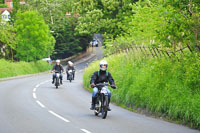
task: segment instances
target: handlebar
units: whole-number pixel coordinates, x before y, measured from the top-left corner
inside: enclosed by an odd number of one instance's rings
[[[99,83],[95,85],[95,87],[102,86],[112,86],[110,84],[106,83]]]

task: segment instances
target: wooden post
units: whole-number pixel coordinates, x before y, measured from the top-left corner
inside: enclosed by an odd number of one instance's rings
[[[180,49],[181,53],[184,54],[183,49]]]
[[[154,48],[153,49],[154,52],[156,56],[157,58],[158,56]]]
[[[166,56],[163,50],[161,50],[163,55],[166,57]]]
[[[137,47],[138,46],[134,45],[136,49],[137,51]]]
[[[139,47],[143,54],[146,56],[146,55],[143,51],[141,47]]]
[[[151,47],[148,47],[150,52],[154,58],[154,55],[150,48]]]
[[[169,58],[171,56],[169,54],[166,50],[166,54],[168,55]]]
[[[149,55],[144,46],[143,47],[144,50],[148,57],[148,55]]]
[[[159,54],[161,58],[162,56],[159,51],[157,47],[156,49]]]
[[[189,45],[187,43],[187,46],[191,53],[193,52]]]

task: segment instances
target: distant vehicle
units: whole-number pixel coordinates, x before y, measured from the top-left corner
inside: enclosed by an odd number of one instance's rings
[[[94,46],[98,47],[98,40],[94,39],[91,43],[92,46]]]
[[[52,59],[48,58],[44,58],[41,60],[46,61],[50,61]]]
[[[68,73],[69,76],[68,79],[71,83],[73,79],[73,70],[69,70]]]
[[[59,72],[55,72],[56,76],[56,80],[55,83],[56,88],[57,90],[58,86],[60,86],[60,73]]]

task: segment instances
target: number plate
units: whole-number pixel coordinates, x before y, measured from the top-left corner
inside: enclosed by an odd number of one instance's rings
[[[55,75],[58,77],[61,75],[58,73]]]
[[[107,88],[103,87],[101,90],[101,93],[106,94],[107,94]]]

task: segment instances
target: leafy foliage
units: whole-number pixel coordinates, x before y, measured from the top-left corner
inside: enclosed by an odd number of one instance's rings
[[[10,25],[6,22],[2,22],[4,23],[0,23],[0,45],[2,49],[1,50],[0,56],[1,58],[5,58],[9,59],[11,56],[12,60],[16,49],[16,32],[15,28],[11,25]],[[0,19],[0,21],[4,21],[2,20]]]
[[[0,4],[0,8],[8,8],[8,5],[6,4]]]
[[[73,1],[71,0],[46,0],[42,1],[38,0],[30,0],[29,2],[28,0],[27,8],[29,8],[37,11],[44,16],[45,21],[49,26],[55,38],[56,42],[54,49],[53,55],[52,56],[54,59],[59,58],[65,58],[78,53],[81,51],[85,50],[88,45],[92,35],[86,34],[82,35],[80,34],[75,30],[78,24],[77,21],[77,17],[72,16],[77,13],[73,12],[73,7],[72,9]],[[71,17],[66,17],[66,11],[70,11],[71,13]]]
[[[4,4],[4,0],[0,0],[0,4]]]
[[[81,14],[81,16],[79,19],[79,24],[76,30],[81,34],[89,34],[100,33],[105,34],[110,38],[115,37],[123,33],[121,26],[122,28],[124,23],[125,25],[124,19],[129,16],[131,11],[131,7],[130,4],[134,1],[128,0],[124,0],[120,1],[116,0],[91,0],[87,1],[81,0],[82,1],[76,0],[74,4],[74,8],[77,10],[75,11]]]
[[[16,24],[17,34],[17,40],[18,42],[16,51],[17,51],[16,57],[20,58],[20,60],[29,61],[37,60],[42,58],[47,57],[52,53],[55,41],[53,37],[50,33],[50,31],[48,27],[45,23],[42,16],[39,16],[37,12],[32,11],[28,11],[23,13],[19,12],[18,11]]]

